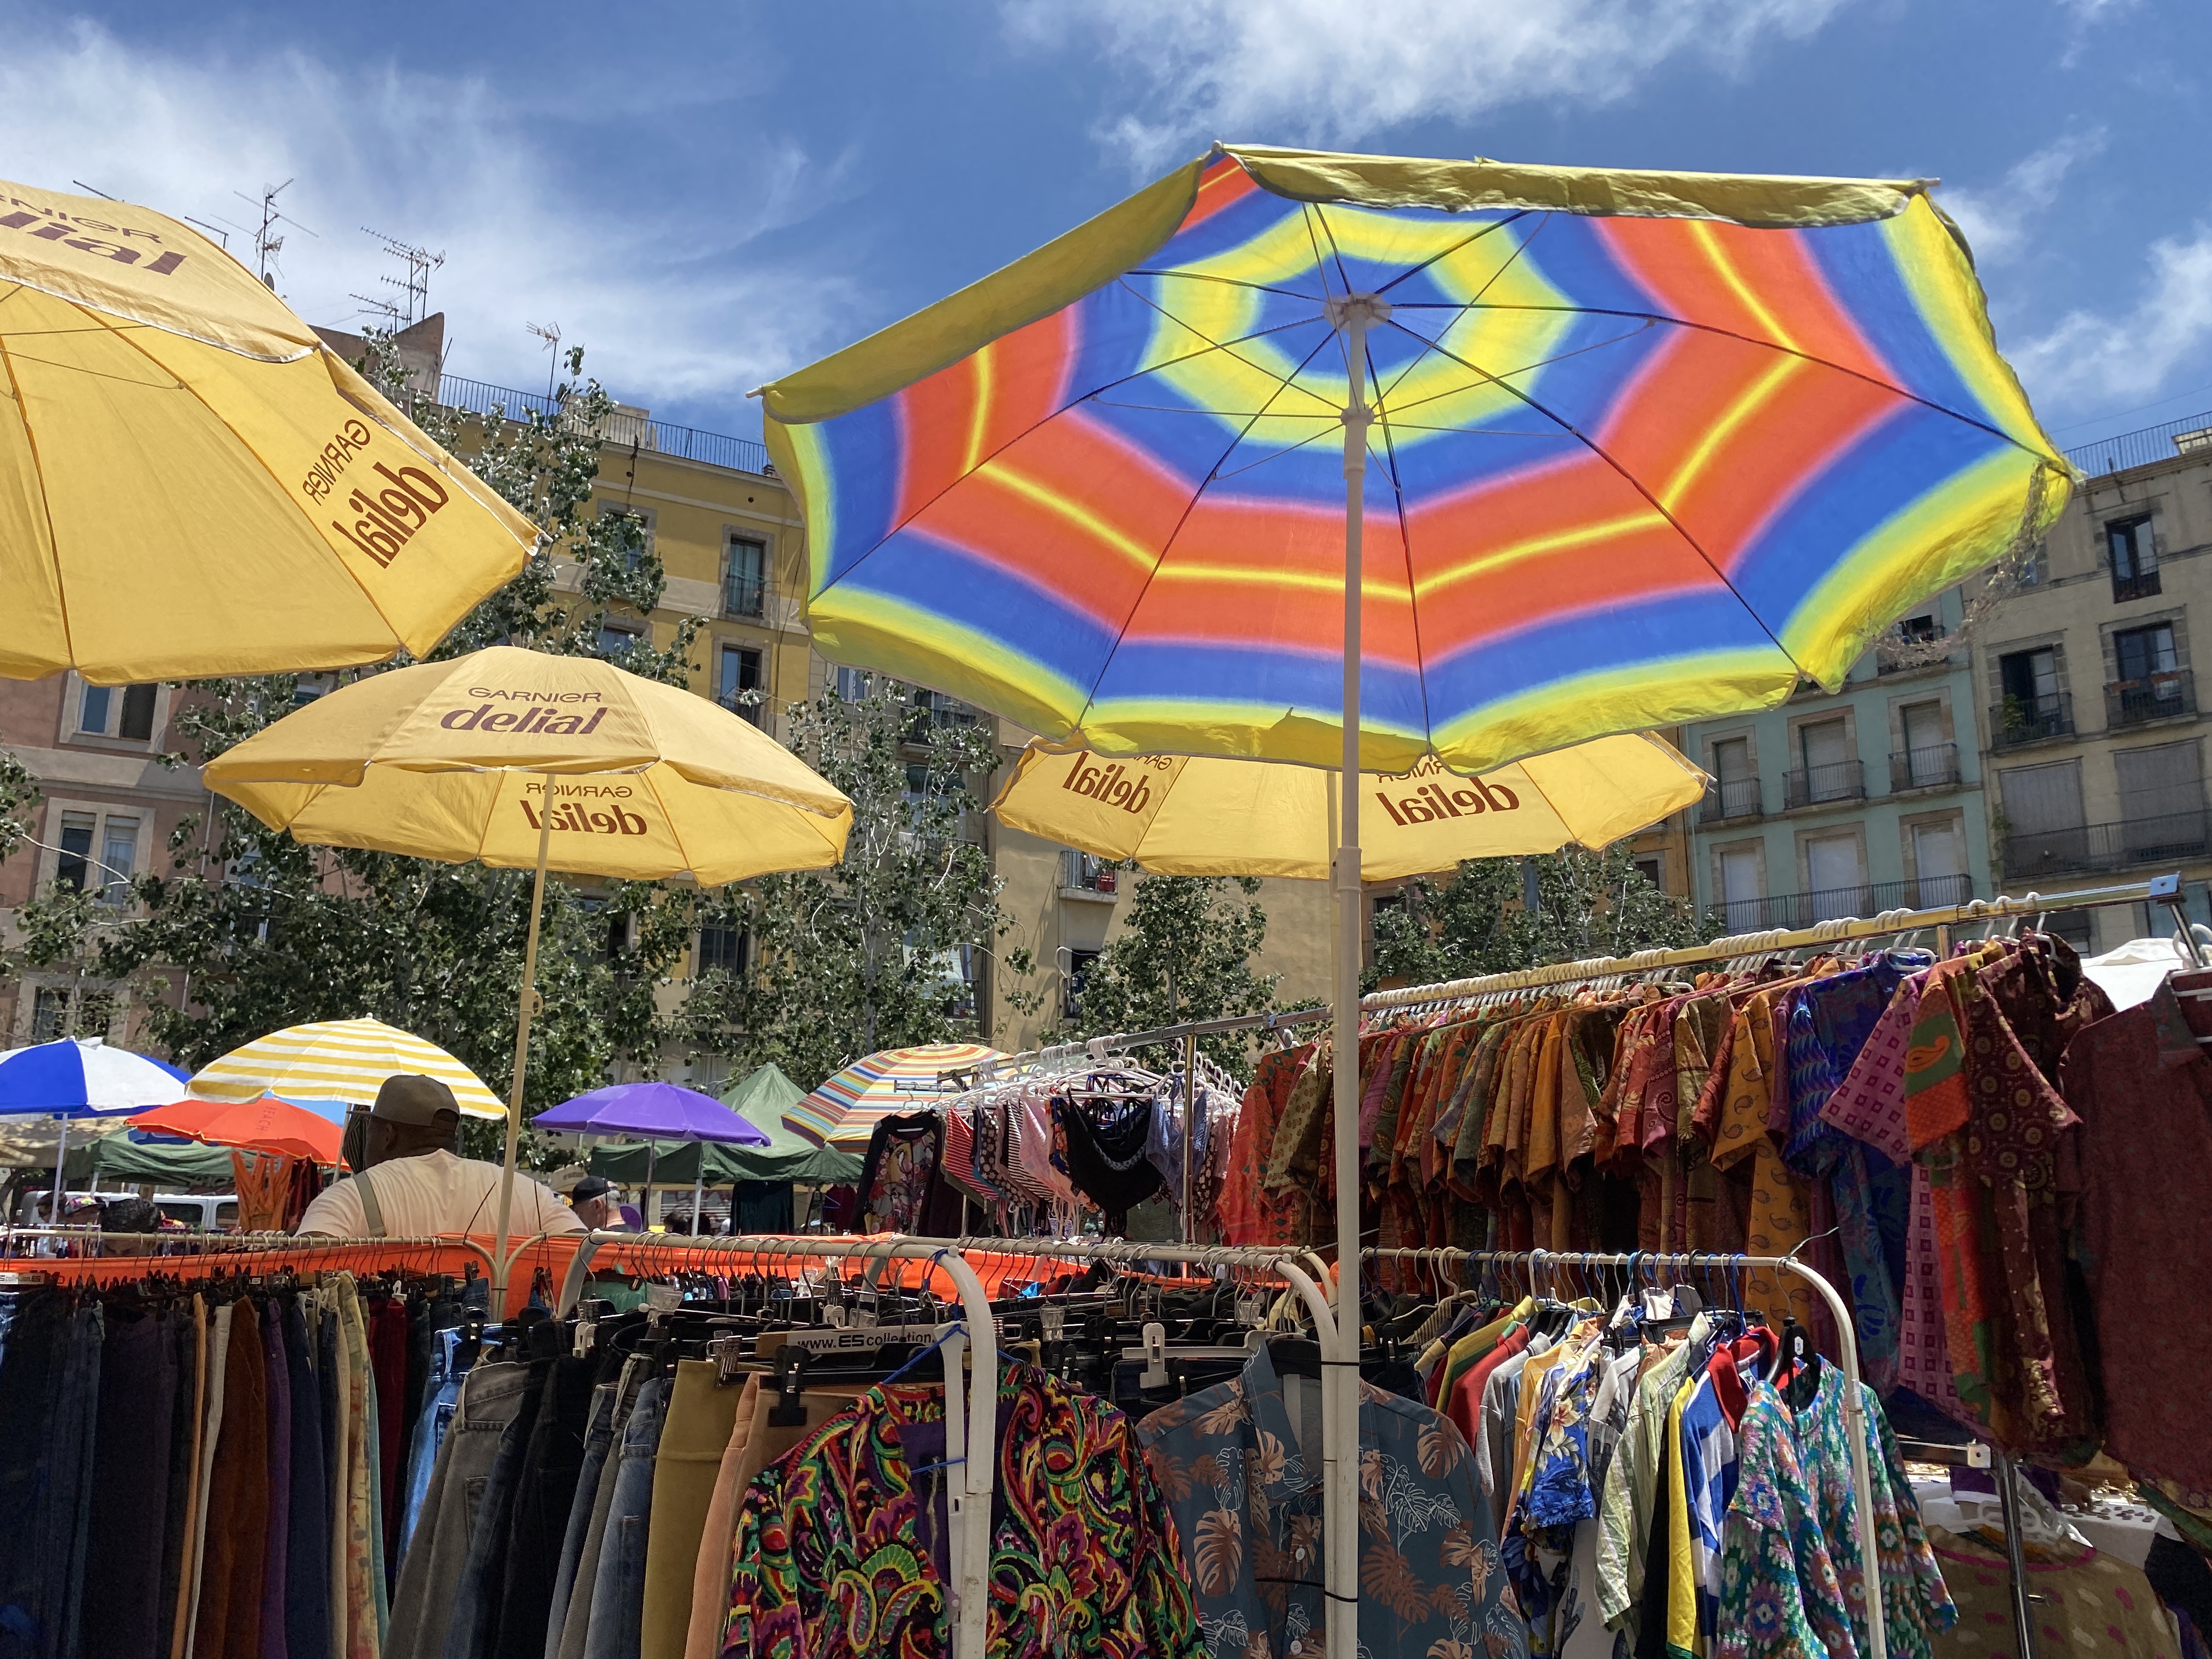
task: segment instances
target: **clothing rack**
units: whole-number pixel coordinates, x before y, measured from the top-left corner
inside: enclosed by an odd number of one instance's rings
[[[1841,1295],[1824,1276],[1792,1255],[1773,1257],[1702,1252],[1666,1253],[1643,1252],[1473,1251],[1452,1248],[1364,1248],[1361,1259],[1525,1266],[1531,1282],[1547,1267],[1619,1267],[1639,1272],[1647,1267],[1690,1273],[1757,1268],[1785,1271],[1800,1276],[1826,1304],[1838,1326],[1857,1528],[1865,1575],[1864,1601],[1869,1612],[1868,1659],[1887,1659],[1876,1546],[1879,1534],[1874,1507],[1871,1475],[1866,1453],[1866,1425],[1859,1394],[1860,1378],[1850,1312]]]
[[[703,1270],[733,1259],[749,1267],[792,1260],[856,1260],[867,1264],[912,1261],[946,1272],[961,1292],[978,1382],[970,1391],[968,1448],[996,1445],[997,1327],[981,1278],[968,1258],[971,1253],[1084,1261],[1182,1262],[1209,1268],[1243,1268],[1274,1273],[1292,1287],[1313,1317],[1326,1355],[1334,1351],[1334,1322],[1320,1282],[1328,1273],[1310,1253],[1266,1249],[1105,1240],[1016,1240],[984,1237],[938,1239],[897,1235],[842,1238],[625,1234],[595,1231],[585,1236],[570,1263],[557,1304],[558,1315],[572,1310],[588,1281],[591,1262],[607,1249],[646,1270]],[[983,1659],[992,1483],[996,1465],[990,1456],[969,1456],[952,1497],[956,1538],[967,1540],[955,1552],[954,1575],[959,1587],[955,1659]],[[1345,1384],[1335,1364],[1325,1363],[1322,1372],[1324,1441],[1324,1565],[1328,1596],[1340,1605],[1358,1602],[1356,1459],[1336,1446],[1326,1402]],[[958,1421],[957,1358],[947,1357],[947,1422]],[[961,1459],[962,1448],[948,1443],[947,1459]]]

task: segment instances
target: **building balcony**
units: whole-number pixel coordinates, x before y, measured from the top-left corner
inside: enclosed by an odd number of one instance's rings
[[[1914,790],[1956,787],[1960,781],[1956,744],[1949,744],[1929,745],[1890,755],[1891,791],[1894,793]]]
[[[1720,780],[1710,786],[1698,809],[1698,823],[1700,829],[1759,817],[1764,811],[1760,780],[1755,777]]]
[[[766,586],[763,579],[732,574],[723,584],[723,611],[725,616],[738,618],[759,618],[764,615]]]
[[[2112,578],[2113,599],[2116,604],[2161,595],[2162,586],[2158,569],[2154,568],[2134,575],[2114,574]]]
[[[2002,749],[2073,734],[2075,730],[2069,693],[2055,693],[2032,698],[2008,697],[1990,710],[1993,747]]]
[[[2003,842],[2002,856],[2007,883],[2036,880],[2039,878],[2120,870],[2205,857],[2212,851],[2212,813],[2200,808],[2114,823],[2008,835]]]
[[[2196,714],[2191,672],[2180,670],[2155,673],[2138,679],[2113,682],[2106,687],[2107,723],[2110,727],[2119,728],[2160,720]]]
[[[1856,759],[1790,772],[1785,775],[1785,803],[1790,809],[1864,799],[1863,764]]]
[[[1847,917],[1870,918],[1885,910],[1898,908],[1926,909],[1965,903],[1975,896],[1971,875],[1960,874],[1881,884],[1866,884],[1819,891],[1730,901],[1708,907],[1709,918],[1723,933],[1733,934],[1779,928],[1806,928],[1819,921]]]
[[[1113,902],[1117,896],[1119,872],[1115,865],[1079,851],[1069,849],[1061,853],[1060,896]]]

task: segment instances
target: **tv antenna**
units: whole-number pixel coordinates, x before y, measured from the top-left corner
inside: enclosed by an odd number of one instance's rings
[[[562,335],[558,323],[542,325],[531,322],[526,322],[526,330],[542,341],[550,355],[547,398],[550,404],[554,399],[557,374],[561,360],[559,349]]]
[[[277,258],[284,245],[284,237],[276,233],[278,225],[288,225],[313,237],[316,234],[276,207],[276,198],[295,180],[289,179],[282,184],[265,187],[258,199],[234,191],[243,200],[258,206],[260,216],[258,226],[246,232],[253,237],[257,273],[264,285],[274,290]]]
[[[410,244],[363,226],[362,232],[380,240],[387,257],[405,266],[405,276],[380,276],[379,282],[397,293],[391,295],[349,295],[369,310],[386,316],[394,331],[410,326],[428,315],[428,293],[431,273],[443,265],[444,252],[433,253],[422,247]]]

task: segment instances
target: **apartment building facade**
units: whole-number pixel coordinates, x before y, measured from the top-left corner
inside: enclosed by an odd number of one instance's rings
[[[1808,683],[1784,706],[1684,727],[1684,750],[1715,779],[1694,814],[1690,862],[1695,899],[1701,910],[1727,933],[1803,926],[1835,917],[1958,902],[1991,892],[1985,781],[1974,726],[1974,677],[1967,647],[1954,642],[1963,618],[1963,596],[1954,589],[1902,623],[1900,645],[1869,650],[1833,696]]]
[[[2212,812],[2208,812],[2202,721],[2194,684],[2191,629],[2212,622],[2212,414],[2107,439],[2069,453],[2087,478],[2040,549],[2032,578],[2003,600],[1972,644],[1988,771],[1994,781],[1993,852],[2005,890],[2051,892],[2181,872],[2192,918],[2209,921],[2205,883],[2212,875]],[[2138,906],[2052,916],[2048,926],[2097,951],[2171,926]]]

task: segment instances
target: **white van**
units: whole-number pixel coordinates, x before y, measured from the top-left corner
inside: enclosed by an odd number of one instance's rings
[[[165,1216],[192,1231],[234,1231],[238,1222],[238,1201],[235,1194],[156,1194],[151,1199]],[[86,1203],[113,1202],[137,1195],[127,1190],[100,1193],[72,1191],[63,1194],[62,1211],[64,1218],[72,1208]],[[53,1195],[50,1188],[29,1195],[25,1226],[51,1225],[46,1218]]]

